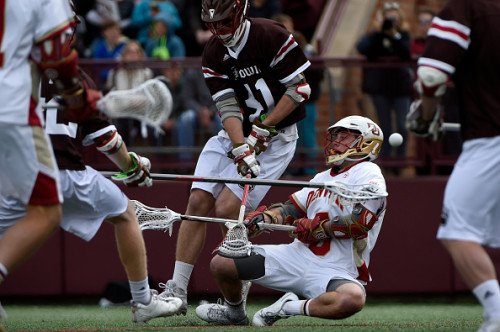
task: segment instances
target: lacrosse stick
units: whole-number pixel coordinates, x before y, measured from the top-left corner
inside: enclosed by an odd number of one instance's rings
[[[177,221],[184,220],[203,222],[209,222],[225,224],[228,223],[237,224],[238,220],[229,219],[182,215],[167,208],[160,208],[150,207],[136,200],[131,200],[135,208],[135,212],[141,230],[158,230],[169,231],[169,235],[172,236],[172,231],[173,223]],[[258,226],[265,229],[287,231],[293,230],[295,227],[288,225],[275,224],[259,223]]]
[[[223,257],[236,258],[249,256],[251,252],[252,246],[251,242],[248,239],[248,231],[243,222],[244,218],[249,190],[250,185],[248,183],[244,185],[244,189],[238,220],[236,224],[226,223],[228,230],[223,240],[219,245],[212,253],[216,253]],[[251,179],[251,173],[249,172],[246,177],[247,179]]]
[[[314,188],[318,188],[327,190],[338,196],[339,199],[343,205],[351,205],[355,203],[360,203],[387,197],[388,193],[377,186],[373,184],[367,184],[351,185],[336,181],[324,183],[301,181],[279,180],[274,180],[250,178],[235,178],[213,177],[201,177],[186,175],[165,174],[151,173],[151,178],[158,180],[170,180],[196,182],[228,183],[239,184],[261,185],[291,187]],[[110,177],[116,173],[111,172],[100,172],[105,176]]]
[[[170,92],[165,83],[158,79],[150,79],[135,88],[126,90],[115,90],[110,92],[101,98],[97,103],[97,108],[112,119],[121,118],[132,118],[141,121],[141,132],[143,137],[147,137],[146,125],[149,125],[159,132],[164,134],[162,126],[169,117],[172,110],[172,97]],[[41,106],[45,109],[50,108],[62,108],[58,104],[50,103]]]
[[[453,132],[457,132],[461,130],[461,126],[460,123],[452,123],[444,122],[442,125],[442,130],[445,131]]]

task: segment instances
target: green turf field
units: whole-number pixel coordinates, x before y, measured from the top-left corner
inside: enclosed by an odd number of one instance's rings
[[[368,299],[366,306],[361,312],[347,319],[335,321],[299,316],[278,321],[271,329],[275,331],[387,331],[477,331],[482,321],[482,309],[472,297],[459,298],[434,298],[418,299],[409,297],[394,299]],[[102,308],[95,303],[78,304],[78,301],[56,304],[42,304],[27,304],[1,300],[9,318],[3,322],[7,331],[135,331],[139,330],[152,331],[185,330],[206,330],[223,329],[229,331],[249,331],[261,329],[257,327],[222,327],[208,324],[198,319],[194,312],[195,305],[190,305],[187,316],[179,316],[155,319],[146,324],[138,325],[131,322],[130,310],[127,306]],[[247,309],[250,319],[257,310],[270,304],[279,297],[264,298],[254,297],[249,299]]]

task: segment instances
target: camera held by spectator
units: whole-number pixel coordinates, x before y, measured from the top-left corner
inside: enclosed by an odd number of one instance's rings
[[[391,17],[386,17],[383,22],[382,25],[382,32],[388,32],[393,29],[396,25],[396,19]]]

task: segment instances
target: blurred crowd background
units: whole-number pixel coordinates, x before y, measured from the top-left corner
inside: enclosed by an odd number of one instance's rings
[[[404,120],[412,100],[416,97],[413,88],[416,60],[423,50],[427,31],[435,14],[444,6],[447,0],[402,0],[397,2],[376,0],[249,0],[249,17],[263,17],[281,22],[294,36],[313,64],[305,74],[313,89],[313,94],[307,104],[307,118],[300,123],[297,155],[288,172],[293,175],[311,175],[322,167],[325,129],[341,117],[356,114],[367,116],[380,124],[386,138],[379,161],[388,176],[410,176],[432,174],[449,174],[460,149],[460,133],[447,133],[442,142],[433,142],[407,135]],[[76,47],[81,57],[82,66],[96,81],[103,93],[116,89],[130,89],[153,77],[161,75],[167,78],[174,101],[172,116],[164,125],[165,135],[151,133],[146,137],[141,136],[139,124],[134,120],[120,120],[115,123],[128,145],[142,147],[144,153],[150,153],[162,170],[188,172],[194,168],[197,154],[206,140],[221,129],[220,119],[203,79],[200,57],[206,42],[212,35],[201,20],[201,0],[74,0],[76,10],[81,22],[78,27]],[[458,114],[451,86],[444,101],[445,122],[458,122]],[[392,132],[402,133],[405,142],[398,148],[392,148],[386,140]]]

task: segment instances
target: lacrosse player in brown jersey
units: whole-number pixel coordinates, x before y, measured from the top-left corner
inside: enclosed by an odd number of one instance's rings
[[[205,321],[225,325],[249,324],[244,306],[237,305],[241,298],[239,290],[240,280],[247,280],[265,287],[286,292],[279,300],[270,306],[260,310],[254,315],[252,324],[258,326],[271,326],[277,320],[296,315],[314,316],[329,319],[341,319],[351,316],[363,308],[366,298],[364,285],[372,280],[369,271],[370,255],[379,234],[386,209],[386,198],[380,198],[350,205],[344,205],[327,189],[304,188],[291,195],[289,201],[268,207],[262,206],[246,215],[244,221],[249,229],[249,238],[264,232],[255,225],[260,222],[295,225],[296,229],[289,234],[296,239],[292,243],[279,245],[254,245],[250,256],[243,258],[228,258],[217,255],[212,259],[210,267],[224,297],[224,303],[200,305],[196,310],[197,316]],[[339,121],[328,129],[325,147],[326,162],[331,168],[316,175],[310,182],[323,183],[338,181],[352,185],[370,184],[385,192],[386,187],[384,178],[379,167],[371,161],[377,158],[383,141],[383,135],[379,126],[369,119],[361,116],[349,116]]]
[[[204,48],[202,63],[205,81],[215,102],[224,128],[206,143],[196,165],[195,176],[221,176],[234,178],[248,175],[265,179],[276,179],[280,177],[293,157],[298,137],[296,123],[305,117],[304,101],[308,99],[311,91],[303,73],[311,64],[291,34],[280,24],[271,20],[245,17],[248,7],[248,0],[203,0],[201,17],[213,35]],[[206,233],[206,224],[192,221],[183,221],[178,234],[175,269],[172,279],[161,285],[166,290],[160,295],[181,297],[185,301],[181,313],[185,314],[187,310],[187,290],[191,273],[204,245]],[[236,184],[223,184],[194,182],[185,214],[199,216],[207,216],[213,211],[218,218],[238,219],[244,188]],[[254,211],[268,190],[269,186],[254,186],[248,195],[247,208]]]
[[[416,88],[422,99],[415,101],[407,121],[407,126],[415,135],[438,138],[442,135],[440,116],[436,106],[445,92],[448,82],[453,80],[459,97],[461,131],[464,141],[461,152],[446,186],[442,212],[442,221],[438,230],[437,237],[452,257],[455,267],[484,309],[485,322],[479,331],[500,331],[500,289],[494,264],[483,246],[500,247],[500,147],[500,32],[500,2],[487,0],[451,0],[432,21],[424,51],[418,61]]]

